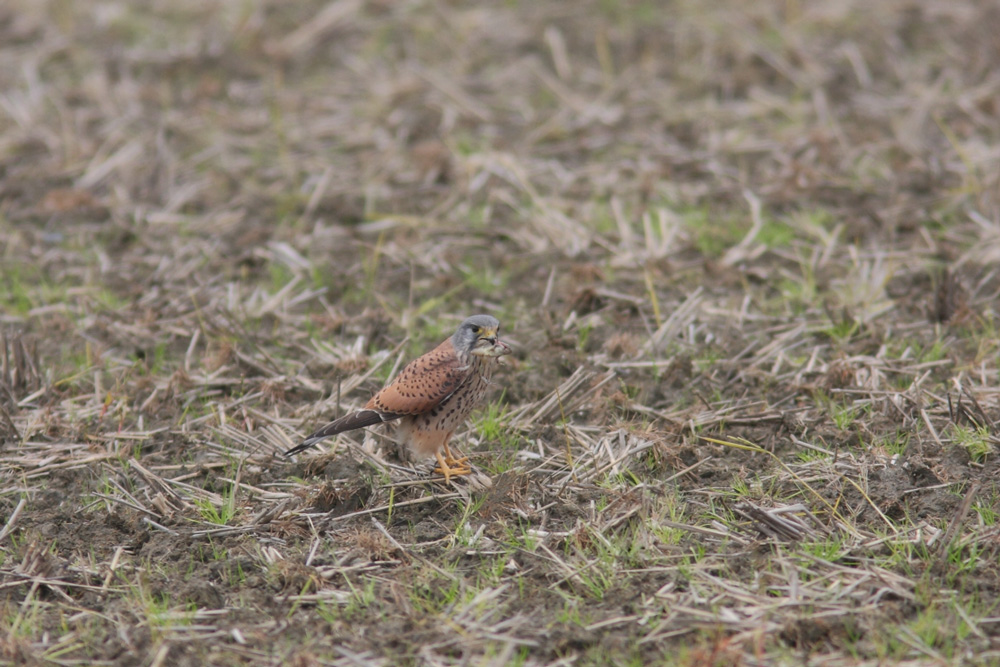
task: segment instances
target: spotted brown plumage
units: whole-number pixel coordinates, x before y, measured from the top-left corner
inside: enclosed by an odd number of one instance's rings
[[[452,476],[470,473],[466,458],[455,459],[448,446],[448,442],[476,405],[484,398],[499,358],[511,352],[510,347],[498,339],[499,321],[488,315],[476,315],[465,320],[451,336],[431,351],[409,363],[394,381],[375,394],[362,409],[339,418],[312,434],[299,445],[287,451],[285,455],[292,455],[311,447],[321,440],[343,432],[398,419],[400,436],[420,455],[436,455],[439,467],[434,470],[443,474],[447,481]]]

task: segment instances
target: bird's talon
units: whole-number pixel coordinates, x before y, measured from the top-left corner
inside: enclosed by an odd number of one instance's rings
[[[471,468],[451,467],[446,468],[436,467],[433,472],[443,475],[446,483],[450,483],[452,477],[472,474]]]
[[[434,470],[435,473],[443,474],[446,483],[450,483],[452,476],[467,475],[471,473],[471,468],[460,464],[454,465],[457,463],[451,456],[449,461],[440,455],[440,451],[437,455],[438,465]]]

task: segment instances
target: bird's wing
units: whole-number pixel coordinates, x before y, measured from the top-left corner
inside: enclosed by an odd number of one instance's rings
[[[405,367],[395,381],[381,390],[366,404],[365,408],[399,416],[424,414],[434,409],[450,396],[469,379],[471,373],[469,364],[461,361],[456,353],[451,340],[447,339],[436,348],[413,361]]]

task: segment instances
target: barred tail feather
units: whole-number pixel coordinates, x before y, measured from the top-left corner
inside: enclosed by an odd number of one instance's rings
[[[310,435],[300,444],[286,451],[284,456],[291,456],[311,447],[322,440],[340,433],[365,427],[396,419],[403,415],[368,409],[363,409],[344,416],[332,422]]]

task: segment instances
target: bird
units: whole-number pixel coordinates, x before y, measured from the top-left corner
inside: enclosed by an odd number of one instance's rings
[[[419,455],[436,457],[438,465],[433,471],[444,475],[447,484],[452,477],[471,473],[467,457],[455,458],[448,445],[455,431],[465,420],[473,409],[485,396],[500,357],[512,353],[511,347],[499,339],[500,322],[493,316],[482,314],[469,317],[460,324],[454,333],[435,348],[407,364],[396,379],[379,391],[360,409],[336,419],[307,437],[302,443],[285,452],[285,456],[291,456],[312,447],[322,440],[346,431],[398,420],[397,434]]]

